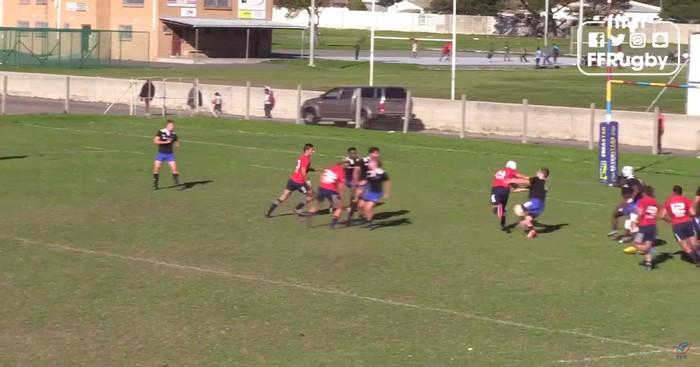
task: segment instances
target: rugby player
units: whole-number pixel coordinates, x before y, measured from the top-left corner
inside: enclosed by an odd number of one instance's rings
[[[178,137],[174,130],[175,124],[173,120],[167,120],[164,127],[157,131],[153,139],[153,143],[158,147],[158,149],[153,166],[153,190],[159,190],[159,173],[162,162],[167,162],[170,167],[175,185],[179,187],[179,174],[176,163],[174,151],[174,147],[179,147]]]
[[[618,232],[618,221],[620,217],[629,216],[631,221],[626,222],[625,234],[619,242],[623,243],[631,241],[631,228],[629,224],[636,219],[636,204],[642,197],[644,185],[641,180],[635,177],[633,167],[625,165],[622,169],[622,176],[614,186],[621,188],[621,194],[623,199],[614,209],[611,220],[611,230],[608,234],[609,238],[615,236]]]
[[[660,216],[666,221],[671,223],[675,237],[684,251],[696,266],[700,267],[700,252],[698,248],[697,234],[695,229],[694,220],[696,213],[692,202],[683,195],[683,190],[681,186],[675,185],[672,190],[673,192],[670,197],[666,200]]]
[[[312,218],[318,211],[318,204],[326,200],[330,202],[332,206],[332,211],[333,217],[330,226],[331,230],[335,228],[337,224],[342,211],[342,207],[340,189],[346,179],[345,174],[345,167],[346,161],[344,160],[333,165],[323,170],[320,177],[319,189],[316,199],[311,205],[308,213],[309,223],[310,224]]]
[[[377,203],[383,198],[388,199],[390,195],[391,183],[388,173],[382,169],[381,159],[371,159],[367,164],[368,170],[366,176],[366,185],[359,203],[359,207],[364,218],[370,226],[373,224],[374,210],[373,210]]]
[[[529,179],[529,177],[520,174],[517,170],[517,163],[514,161],[507,161],[505,168],[499,170],[493,175],[491,194],[490,199],[492,206],[493,213],[500,219],[500,224],[502,231],[505,227],[506,219],[506,208],[511,188],[507,181],[514,178]]]
[[[357,183],[354,178],[355,178],[355,170],[361,166],[362,158],[361,160],[359,156],[355,147],[350,147],[347,149],[347,153],[344,159],[345,186],[347,187],[348,191],[348,196],[352,202],[354,198],[354,194]]]
[[[271,217],[275,209],[289,198],[292,193],[297,191],[303,194],[306,197],[296,205],[295,212],[300,215],[303,207],[313,199],[313,190],[312,190],[308,180],[308,173],[312,171],[311,164],[311,157],[315,152],[313,144],[308,143],[304,145],[303,152],[297,159],[295,168],[287,183],[286,187],[280,197],[274,200],[267,212],[266,217]]]
[[[369,164],[371,160],[376,160],[380,159],[380,149],[376,147],[370,147],[368,150],[368,156],[362,158],[358,165],[355,166],[353,173],[353,178],[354,192],[352,195],[352,201],[351,203],[347,221],[348,225],[352,224],[352,218],[354,214],[358,209],[359,202],[365,191],[365,186],[367,182],[366,177],[369,170]]]
[[[654,189],[650,186],[646,186],[643,190],[642,198],[637,201],[636,207],[637,217],[632,226],[638,228],[637,232],[634,237],[634,241],[633,245],[640,254],[644,255],[645,259],[640,264],[650,271],[654,268],[653,260],[654,244],[656,240],[657,232],[657,220],[659,213],[659,208],[654,195]]]
[[[533,238],[538,235],[534,227],[537,217],[543,213],[545,206],[545,202],[548,189],[546,183],[550,173],[548,168],[541,168],[534,177],[527,179],[518,178],[507,180],[508,185],[513,184],[529,187],[528,199],[525,203],[516,205],[514,209],[516,213],[520,218],[520,227],[525,229],[528,237]]]

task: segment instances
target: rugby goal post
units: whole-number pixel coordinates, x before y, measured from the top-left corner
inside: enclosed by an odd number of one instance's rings
[[[688,77],[687,79],[689,84],[700,84],[700,33],[694,33],[690,35],[689,42],[689,51]],[[686,111],[687,115],[696,116],[700,116],[700,89],[694,88],[687,89]]]

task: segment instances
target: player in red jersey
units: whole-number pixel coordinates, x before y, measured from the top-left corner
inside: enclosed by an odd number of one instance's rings
[[[310,205],[309,216],[309,224],[310,226],[311,219],[318,211],[318,204],[326,200],[330,201],[332,205],[332,212],[333,216],[330,228],[333,229],[335,228],[342,212],[342,207],[340,189],[346,180],[345,173],[345,162],[339,162],[323,170],[321,174],[319,188],[316,200]]]
[[[659,207],[654,196],[654,189],[650,186],[645,186],[643,196],[637,203],[637,212],[638,216],[636,220],[632,225],[639,228],[634,238],[634,246],[638,252],[645,256],[645,260],[641,263],[647,270],[653,270],[653,246],[656,240],[657,232],[657,221],[659,213]]]
[[[697,235],[693,221],[696,214],[692,201],[683,196],[683,190],[681,186],[675,184],[672,195],[666,201],[663,209],[661,213],[661,217],[668,222],[670,222],[675,236],[684,251],[696,266],[700,267],[700,250],[698,247]]]
[[[305,195],[305,200],[298,203],[295,208],[295,212],[299,215],[302,208],[313,199],[313,192],[307,176],[309,172],[314,171],[311,167],[311,157],[315,152],[313,144],[306,143],[303,149],[303,154],[297,159],[295,168],[290,178],[287,183],[286,187],[280,197],[274,200],[266,214],[266,217],[270,217],[275,209],[281,204],[286,201],[293,192],[298,191]]]
[[[511,185],[509,185],[508,180],[515,179],[529,179],[528,177],[520,174],[517,170],[517,163],[514,161],[508,161],[505,167],[496,172],[493,177],[490,201],[492,206],[493,213],[500,219],[500,225],[502,230],[505,229],[506,215],[506,208],[511,189]]]

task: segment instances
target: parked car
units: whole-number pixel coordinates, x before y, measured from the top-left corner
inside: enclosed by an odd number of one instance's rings
[[[405,114],[407,93],[405,88],[401,87],[340,87],[334,88],[324,93],[320,97],[310,99],[304,102],[301,107],[301,115],[306,124],[316,124],[322,121],[332,121],[339,125],[355,122],[356,112],[356,90],[361,91],[361,126],[370,128],[375,122],[388,119],[402,119]],[[409,113],[412,117],[412,101],[409,101]]]

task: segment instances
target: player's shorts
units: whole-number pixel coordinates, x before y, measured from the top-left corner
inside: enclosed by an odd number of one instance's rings
[[[506,206],[509,198],[510,190],[509,188],[501,187],[492,187],[490,200],[492,205],[501,205]]]
[[[293,192],[297,191],[303,194],[307,194],[310,190],[306,183],[299,183],[292,181],[294,180],[289,179],[286,186],[286,189]]]
[[[694,221],[687,221],[687,222],[676,224],[672,226],[673,231],[675,236],[678,241],[685,240],[696,236],[696,231]]]
[[[371,192],[373,191],[366,190],[363,194],[362,199],[363,201],[374,202],[374,203],[379,202],[382,198],[384,193],[380,192]]]
[[[634,242],[639,244],[647,242],[655,243],[657,236],[657,225],[648,225],[646,226],[640,226],[638,231],[635,235]]]
[[[695,217],[693,220],[693,224],[697,234],[700,236],[700,217]]]
[[[544,203],[539,199],[531,199],[522,204],[522,206],[525,211],[530,217],[535,218],[542,214],[544,210]]]
[[[631,202],[633,203],[628,203],[625,201],[617,207],[617,211],[616,212],[618,217],[627,216],[636,213],[637,207],[637,202],[635,201]]]
[[[155,160],[161,162],[165,161],[166,162],[174,162],[175,160],[175,154],[173,153],[162,153],[158,152],[156,156]]]
[[[317,200],[320,202],[324,202],[322,201],[328,200],[334,204],[340,201],[340,196],[338,192],[330,190],[323,188],[319,188],[319,190],[317,196]]]

